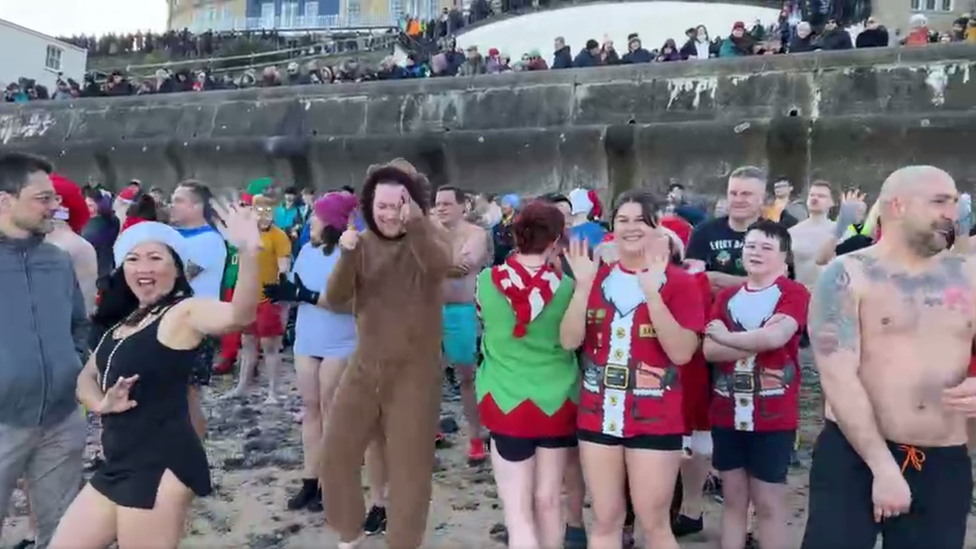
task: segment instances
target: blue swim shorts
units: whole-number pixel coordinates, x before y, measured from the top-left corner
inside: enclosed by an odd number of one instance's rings
[[[475,366],[477,359],[478,319],[475,305],[471,303],[464,303],[456,304],[452,303],[444,305],[443,314],[443,349],[446,360],[451,366]]]

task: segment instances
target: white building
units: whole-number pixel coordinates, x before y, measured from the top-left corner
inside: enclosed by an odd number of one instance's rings
[[[37,84],[44,85],[52,95],[60,72],[66,81],[69,77],[81,84],[86,70],[87,51],[83,49],[57,40],[51,37],[4,20],[0,18],[0,84],[3,88],[21,78],[33,79]]]

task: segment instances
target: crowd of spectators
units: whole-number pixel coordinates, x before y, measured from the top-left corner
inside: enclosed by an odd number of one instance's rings
[[[400,28],[416,48],[399,64],[390,55],[377,67],[367,66],[351,58],[331,67],[321,59],[302,59],[234,72],[209,68],[195,70],[160,68],[150,77],[136,79],[116,70],[103,82],[89,76],[84,83],[61,79],[52,92],[27,80],[11,84],[2,92],[5,102],[23,102],[36,99],[61,99],[201,91],[431,77],[468,76],[499,73],[749,56],[879,47],[914,46],[943,42],[976,42],[976,19],[968,14],[961,17],[945,33],[930,28],[924,14],[912,15],[908,32],[890,31],[872,16],[854,26],[835,16],[805,17],[796,4],[786,4],[777,21],[770,24],[736,22],[725,36],[714,36],[703,26],[687,29],[681,39],[669,39],[657,47],[646,47],[637,32],[627,35],[626,51],[617,51],[612,40],[588,40],[583,46],[567,44],[557,36],[551,56],[537,50],[526,52],[516,59],[496,47],[483,52],[474,46],[459,50],[453,35],[459,28],[492,15],[487,0],[475,0],[467,14],[447,9],[439,19],[425,22],[407,17]],[[282,41],[276,33],[233,34],[228,37],[211,33],[195,36],[185,31],[154,36],[150,34],[94,39],[82,37],[76,39],[99,51],[142,51],[162,47],[189,54],[209,56],[233,39]],[[524,0],[512,0],[502,5],[516,10]]]
[[[200,58],[218,56],[227,52],[237,52],[252,46],[268,51],[278,49],[289,49],[313,44],[314,38],[312,33],[284,36],[275,31],[214,32],[210,31],[195,34],[186,29],[180,31],[168,31],[163,33],[139,32],[132,34],[107,34],[100,37],[83,35],[57,38],[62,41],[87,50],[89,58],[106,57],[140,53],[149,54],[156,52],[164,52],[170,59]]]

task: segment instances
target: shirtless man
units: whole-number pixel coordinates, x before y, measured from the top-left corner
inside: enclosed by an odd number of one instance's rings
[[[76,184],[54,173],[51,178],[61,203],[54,215],[53,230],[45,236],[47,241],[57,246],[69,254],[85,301],[86,310],[90,315],[94,308],[97,291],[96,284],[98,273],[98,267],[95,249],[90,243],[78,234],[74,227],[84,226],[88,219],[87,210],[81,190]]]
[[[816,264],[817,255],[825,242],[830,239],[833,234],[834,222],[828,218],[827,214],[834,203],[830,184],[825,181],[819,180],[811,183],[808,193],[806,204],[809,217],[789,229],[792,241],[792,251],[796,276],[796,281],[804,285],[808,290],[812,290],[822,268]]]
[[[976,399],[976,379],[967,377],[976,323],[976,283],[973,259],[944,252],[957,215],[955,181],[944,171],[929,166],[912,166],[895,171],[882,185],[879,208],[885,235],[875,246],[836,258],[825,269],[816,286],[810,307],[809,328],[814,353],[827,403],[827,422],[816,443],[810,475],[808,518],[802,549],[872,549],[879,531],[884,538],[884,549],[963,548],[973,486],[970,460],[967,450],[967,418]]]
[[[443,348],[446,361],[457,370],[460,378],[461,399],[468,427],[469,443],[468,461],[472,466],[486,461],[485,445],[482,438],[474,382],[474,376],[477,359],[478,322],[474,299],[477,276],[487,263],[487,234],[485,230],[464,220],[466,196],[463,191],[455,187],[442,186],[438,190],[435,198],[434,211],[436,218],[450,233],[454,263],[445,280],[445,301],[443,323]]]

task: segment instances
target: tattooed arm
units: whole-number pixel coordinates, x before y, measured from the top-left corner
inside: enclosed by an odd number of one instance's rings
[[[861,358],[860,303],[851,281],[851,271],[857,268],[846,258],[838,258],[827,265],[816,284],[810,305],[808,327],[812,347],[824,394],[837,423],[847,439],[876,476],[881,472],[890,472],[890,467],[898,468],[878,428],[872,405],[858,375]]]

